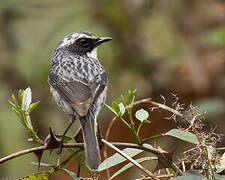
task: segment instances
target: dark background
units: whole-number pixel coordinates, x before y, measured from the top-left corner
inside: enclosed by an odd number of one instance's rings
[[[31,136],[24,129],[15,115],[11,111],[8,101],[12,93],[16,93],[20,88],[24,89],[29,86],[32,88],[34,102],[40,99],[41,103],[33,113],[32,121],[40,136],[44,138],[48,133],[49,125],[57,132],[62,133],[68,122],[53,100],[49,93],[49,87],[47,81],[47,77],[50,66],[50,59],[57,42],[69,33],[80,30],[90,31],[100,36],[110,36],[114,40],[99,47],[98,56],[109,76],[109,86],[107,102],[110,105],[113,99],[119,101],[120,94],[126,94],[128,89],[137,88],[137,99],[149,97],[162,103],[161,94],[165,97],[169,106],[174,100],[172,93],[178,95],[182,103],[199,105],[202,111],[206,111],[206,118],[209,125],[216,126],[219,132],[225,131],[225,54],[225,2],[221,0],[113,0],[46,0],[42,2],[35,0],[1,0],[0,5],[0,158],[16,151],[35,146],[36,145],[25,140]],[[0,165],[0,179],[5,177],[12,178],[24,176],[37,171],[37,167],[29,163],[37,161],[33,153],[7,162]],[[171,127],[169,122],[164,120],[162,113],[158,113],[150,116],[153,126],[145,127],[143,132],[147,135],[162,132]],[[111,139],[114,141],[119,140],[127,141],[131,139],[129,132],[125,133],[123,125],[118,122],[115,126]],[[113,115],[104,107],[99,118],[104,120],[104,124],[108,123]],[[48,152],[45,152],[42,162],[55,163],[57,158],[54,152],[50,157]],[[68,168],[75,171],[74,162],[70,162]]]

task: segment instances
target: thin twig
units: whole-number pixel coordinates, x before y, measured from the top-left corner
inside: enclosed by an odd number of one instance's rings
[[[6,161],[10,160],[15,158],[26,154],[38,152],[46,150],[55,149],[59,147],[59,145],[50,146],[46,146],[44,145],[42,146],[32,148],[28,149],[27,149],[20,151],[17,152],[9,155],[0,159],[0,164],[5,162]],[[79,148],[83,148],[83,143],[66,143],[68,144],[63,144],[63,147],[68,148],[75,147]]]
[[[155,180],[159,180],[159,178],[158,178],[151,172],[147,169],[142,166],[129,156],[116,147],[114,145],[103,139],[101,139],[103,143],[104,143],[108,146],[113,149],[122,156],[127,159],[132,163],[138,168],[149,176],[153,179]]]

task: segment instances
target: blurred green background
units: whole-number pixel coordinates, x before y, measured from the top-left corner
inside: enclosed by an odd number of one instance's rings
[[[12,93],[16,94],[19,89],[24,89],[29,86],[32,88],[34,102],[40,99],[41,103],[33,113],[32,119],[35,127],[42,138],[47,137],[49,125],[57,132],[62,133],[68,123],[63,114],[58,108],[49,93],[47,79],[52,53],[58,41],[62,39],[66,34],[80,30],[90,31],[100,36],[109,36],[113,38],[112,42],[102,45],[98,50],[98,57],[109,75],[109,86],[107,102],[109,105],[112,100],[118,100],[120,95],[126,93],[129,88],[137,88],[138,98],[151,97],[162,102],[160,95],[164,96],[168,102],[172,101],[171,93],[180,95],[182,103],[200,105],[202,110],[206,112],[208,123],[217,126],[218,131],[224,133],[225,129],[225,26],[225,2],[221,0],[100,0],[47,0],[43,1],[33,0],[1,0],[0,5],[0,158],[16,151],[35,146],[36,145],[26,141],[29,136],[11,110],[8,101]],[[25,156],[12,160],[0,165],[0,178],[12,178],[24,176],[37,171],[37,167],[30,163],[37,160],[33,154]],[[99,118],[107,123],[113,115],[104,107]],[[45,151],[44,162],[55,162],[54,153],[48,158],[49,153]]]

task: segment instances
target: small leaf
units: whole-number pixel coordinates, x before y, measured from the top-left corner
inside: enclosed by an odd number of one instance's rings
[[[72,138],[68,136],[64,136],[63,139],[63,143],[66,143],[72,140]],[[62,138],[62,135],[56,135],[57,138],[60,139]]]
[[[123,103],[121,103],[117,106],[119,106],[119,111],[120,109],[121,116],[124,115],[126,109],[125,108],[125,107]]]
[[[119,96],[121,97],[121,100],[124,106],[127,106],[125,99],[123,95]]]
[[[51,168],[58,167],[56,166],[58,165],[54,164],[40,163],[40,166],[43,167],[53,167]],[[38,163],[34,162],[31,162],[32,165],[34,165],[38,166]]]
[[[29,113],[30,113],[39,105],[40,101],[38,101],[36,102],[31,104],[29,108]]]
[[[195,144],[198,144],[199,142],[196,135],[190,132],[188,132],[178,129],[173,129],[171,130],[166,133],[166,135],[174,137],[182,140],[185,141]]]
[[[18,94],[19,96],[19,103],[18,103],[20,107],[22,106],[23,94],[24,90],[22,90],[20,89]]]
[[[109,157],[103,161],[100,165],[98,169],[98,171],[102,171],[109,168],[121,163],[127,160],[119,154],[117,153],[115,153],[115,154]],[[143,153],[143,150],[131,148],[126,148],[122,150],[124,151],[123,152],[127,154],[127,155],[131,157],[136,156],[136,155],[141,153],[142,151]]]
[[[35,140],[32,138],[28,138],[27,141],[29,142],[33,142]]]
[[[129,89],[128,88],[128,93],[129,97],[132,96],[131,90]]]
[[[16,108],[12,107],[12,111],[18,116],[21,118],[21,114]]]
[[[216,180],[225,180],[225,177],[221,175],[217,174],[215,174],[215,176]]]
[[[110,180],[114,178],[131,167],[134,166],[133,163],[129,163],[127,164],[121,168],[110,177]],[[155,157],[143,157],[138,159],[137,158],[136,162],[141,163],[145,161],[152,160],[156,160],[159,158]]]
[[[28,128],[32,130],[33,130],[33,128],[30,117],[27,113],[25,116],[26,123]]]
[[[136,90],[135,88],[132,92],[129,88],[128,92],[129,100],[129,104],[133,104],[135,97]]]
[[[146,119],[142,121],[144,122],[142,123],[150,123],[152,122]]]
[[[11,97],[12,101],[13,102],[10,101],[11,106],[12,105],[17,107],[18,109],[18,103],[17,102],[14,94],[13,93]],[[14,104],[15,105],[13,105],[13,104]]]
[[[48,170],[50,171],[41,172],[30,175],[22,178],[19,179],[21,180],[48,180],[50,176],[54,173],[54,170]]]
[[[105,106],[117,116],[117,113],[111,108],[113,107],[108,106],[110,105],[105,104]]]
[[[10,105],[15,108],[17,108],[17,107],[13,102],[9,100]]]
[[[220,163],[222,167],[223,165],[225,168],[225,154],[224,152],[220,159]]]
[[[132,91],[132,95],[134,95],[136,92],[136,88]]]
[[[147,120],[148,116],[149,118],[149,113],[145,110],[143,109],[139,109],[141,110],[136,111],[135,116],[138,120],[142,122],[142,121]]]
[[[224,152],[222,156],[221,156],[219,164],[221,165],[217,166],[216,167],[216,173],[220,173],[224,171],[225,169],[225,154]]]
[[[62,168],[61,170],[70,176],[75,180],[79,180],[81,178],[79,178],[71,171],[67,169]]]
[[[119,104],[118,106],[117,102],[113,101],[112,104],[112,108],[116,113],[118,116],[122,116],[121,115],[119,107]]]
[[[23,93],[22,105],[22,109],[28,112],[29,108],[29,107],[31,103],[32,96],[31,89],[30,87],[29,87],[25,89]]]

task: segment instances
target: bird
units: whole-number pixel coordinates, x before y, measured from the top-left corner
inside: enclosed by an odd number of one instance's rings
[[[84,143],[85,157],[85,163],[88,168],[94,171],[96,171],[101,161],[99,146],[97,138],[97,117],[105,101],[108,82],[107,74],[104,68],[100,63],[97,57],[97,47],[103,43],[113,39],[110,37],[99,37],[90,32],[84,31],[77,31],[79,32],[74,32],[67,35],[59,42],[54,51],[51,60],[51,65],[48,77],[48,82],[50,86],[50,91],[57,104],[65,114],[71,117],[71,121],[61,138],[59,153],[62,151],[62,144],[63,138],[75,120],[76,119],[80,120]]]

